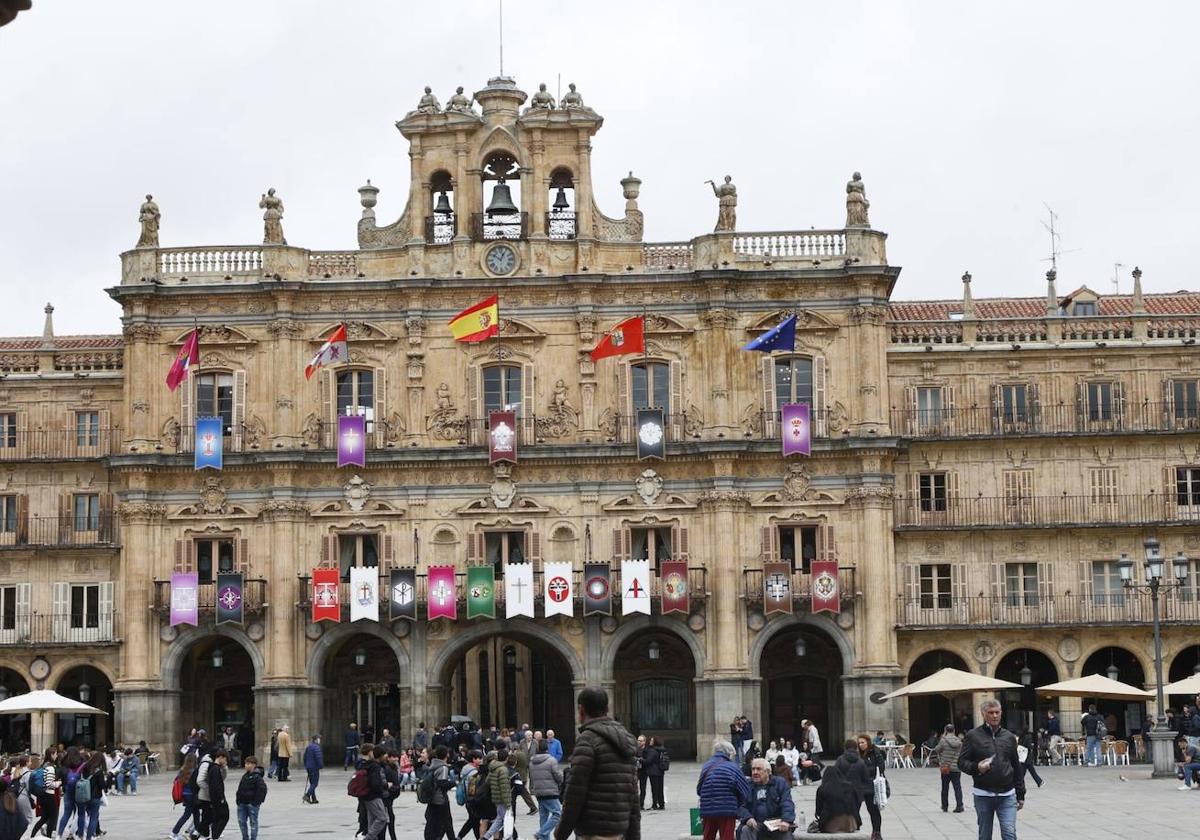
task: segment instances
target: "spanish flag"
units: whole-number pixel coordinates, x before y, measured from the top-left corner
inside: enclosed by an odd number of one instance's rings
[[[456,341],[469,342],[478,342],[497,335],[499,331],[498,302],[498,295],[493,295],[460,313],[450,320],[449,324],[452,335]]]

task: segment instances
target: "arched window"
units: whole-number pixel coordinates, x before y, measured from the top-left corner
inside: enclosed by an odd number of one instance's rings
[[[632,376],[632,386],[631,393],[634,410],[650,407],[661,408],[669,415],[674,408],[670,403],[670,386],[669,365],[663,362],[647,361],[630,365]]]
[[[454,210],[454,190],[451,175],[443,170],[433,173],[430,183],[430,203],[431,213],[426,219],[426,242],[432,244],[446,244],[451,242],[456,233],[456,220]]]
[[[369,435],[374,430],[375,408],[375,385],[373,372],[369,370],[341,370],[336,375],[336,411],[338,415],[362,415],[365,419],[366,430]]]
[[[507,151],[497,151],[487,156],[482,171],[483,188],[481,192],[486,204],[480,213],[473,214],[473,235],[476,240],[521,239],[526,236],[527,214],[521,212],[520,167],[515,157]],[[488,182],[495,182],[489,194]]]
[[[558,168],[551,174],[549,199],[547,205],[549,209],[546,214],[546,229],[548,237],[552,240],[572,240],[576,238],[577,230],[577,212],[573,179],[571,172],[565,168]]]
[[[493,365],[483,369],[484,420],[493,411],[513,410],[520,418],[522,411],[522,367],[515,365]]]
[[[233,434],[234,394],[234,378],[232,373],[203,373],[196,376],[196,409],[198,417],[221,417],[224,435],[229,436]]]
[[[776,405],[803,403],[815,408],[814,402],[813,363],[812,359],[807,357],[794,357],[790,358],[776,359],[774,368],[776,401]]]

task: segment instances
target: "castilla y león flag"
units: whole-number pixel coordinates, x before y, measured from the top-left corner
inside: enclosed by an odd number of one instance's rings
[[[837,561],[812,561],[811,566],[811,583],[812,613],[825,611],[839,614],[841,597]]]
[[[340,583],[337,569],[314,569],[312,577],[312,620],[314,624],[321,621],[330,620],[336,622],[340,621],[341,606],[340,601]]]
[[[602,358],[630,354],[639,354],[645,352],[644,333],[644,317],[639,315],[626,319],[607,332],[591,353],[592,360],[596,361]]]
[[[688,613],[690,597],[688,582],[688,574],[687,563],[683,561],[666,561],[661,564],[660,578],[661,594],[661,610],[663,614],[674,612]]]

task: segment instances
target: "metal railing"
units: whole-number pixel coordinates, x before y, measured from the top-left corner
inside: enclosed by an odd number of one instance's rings
[[[425,217],[425,244],[436,245],[449,244],[454,238],[456,231],[456,219],[453,213],[439,213]]]
[[[259,578],[248,578],[243,581],[242,599],[244,612],[248,615],[261,613],[267,606],[267,580]],[[215,582],[198,584],[198,611],[203,615],[216,613],[217,586]],[[171,605],[171,581],[154,580],[154,610],[169,614]]]
[[[549,239],[558,241],[573,240],[577,237],[577,219],[575,211],[549,211],[545,213],[545,229]]]
[[[599,424],[599,432],[608,442],[627,444],[636,442],[636,415],[610,415],[606,418],[602,417]],[[684,414],[664,414],[665,426],[664,430],[666,442],[671,443],[685,442],[700,437],[698,430],[690,435],[687,430],[687,419]]]
[[[37,645],[58,644],[65,645],[88,644],[112,644],[119,641],[118,613],[110,611],[90,614],[68,613],[41,614],[37,612],[12,616],[7,626],[0,626],[0,645]]]
[[[747,437],[764,440],[779,440],[781,432],[782,412],[778,410],[771,412],[762,410],[758,414],[758,420],[753,429],[746,429],[751,432]],[[810,407],[811,435],[813,439],[830,437],[839,430],[830,430],[830,421],[833,416],[832,412],[829,408],[818,409]]]
[[[476,241],[509,240],[522,240],[528,238],[529,222],[529,215],[526,211],[518,213],[490,216],[486,213],[472,213],[470,219],[472,238]]]
[[[761,604],[765,599],[764,584],[764,569],[743,569],[743,597],[749,604]],[[838,573],[840,596],[841,601],[852,601],[862,596],[857,587],[856,567],[839,565]],[[794,610],[798,602],[810,602],[812,591],[811,587],[812,575],[801,570],[793,569],[791,576],[791,590]]]
[[[1144,495],[1113,495],[1105,496],[1075,495],[1016,497],[954,497],[934,498],[902,497],[894,499],[894,528],[929,529],[966,528],[993,526],[1041,527],[1080,526],[1109,524],[1122,525],[1200,522],[1200,500],[1195,504],[1181,504],[1176,493],[1152,493]]]
[[[120,428],[70,427],[55,429],[27,429],[19,427],[15,429],[0,429],[0,461],[78,459],[90,459],[115,454],[119,451],[122,438]]]
[[[103,546],[114,547],[119,546],[118,520],[113,514],[105,512],[91,515],[54,517],[28,516],[6,524],[8,530],[0,530],[0,550],[15,548],[35,547],[66,548]]]
[[[898,597],[896,626],[903,628],[935,628],[989,626],[1034,627],[1077,624],[1106,625],[1151,624],[1153,607],[1150,594],[1143,592],[1120,592],[1115,594],[1085,595],[1074,594],[1026,595],[1020,597],[927,595],[916,597]],[[1200,623],[1200,592],[1193,590],[1163,592],[1160,608],[1162,621],[1169,623]]]
[[[984,406],[934,410],[891,408],[892,431],[900,436],[918,438],[1005,437],[1067,433],[1084,433],[1097,434],[1156,431],[1169,432],[1179,431],[1190,432],[1200,431],[1200,406],[1146,401],[1141,403],[1113,405],[1106,410],[1089,411],[1074,404],[1032,404],[1018,410]]]

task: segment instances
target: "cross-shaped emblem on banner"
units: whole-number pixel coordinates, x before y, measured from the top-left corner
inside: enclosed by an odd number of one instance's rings
[[[221,591],[220,600],[222,606],[229,611],[236,609],[240,602],[241,598],[237,590],[232,587],[226,587]]]
[[[370,602],[373,590],[369,583],[362,583],[359,588],[359,602],[365,605]]]
[[[352,428],[348,428],[343,434],[343,441],[345,448],[348,452],[354,452],[358,446],[359,435],[356,429]]]
[[[639,580],[635,577],[627,591],[630,592],[635,599],[641,598],[645,590],[641,585]]]
[[[440,581],[431,594],[434,596],[440,606],[444,606],[446,604],[451,593],[450,589],[447,587],[445,581]]]
[[[518,579],[511,583],[512,587],[517,590],[517,596],[516,600],[519,602],[523,602],[524,598],[524,590],[528,585],[524,580]]]
[[[334,584],[317,584],[316,591],[314,596],[318,606],[329,607],[337,605],[337,592]]]
[[[551,598],[555,602],[561,602],[565,600],[569,587],[567,581],[561,577],[555,577],[549,583],[547,588]]]
[[[767,584],[768,592],[772,600],[782,600],[788,593],[790,586],[789,582],[786,576],[778,573],[774,573],[768,579]]]

